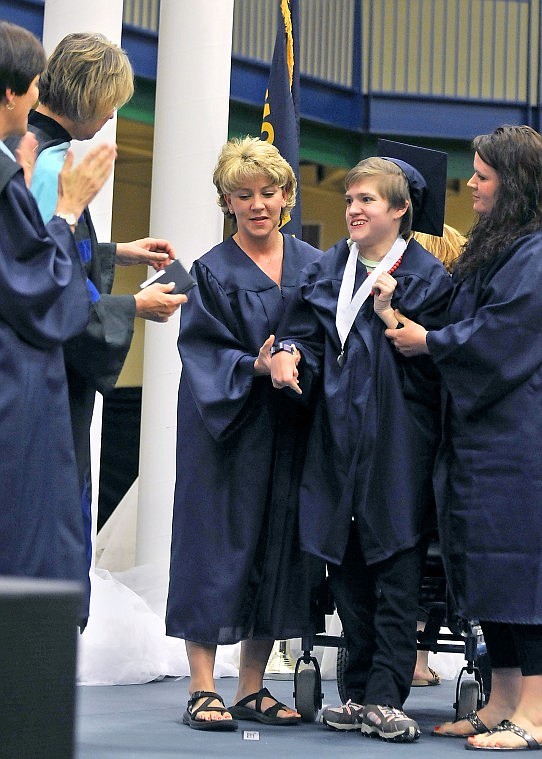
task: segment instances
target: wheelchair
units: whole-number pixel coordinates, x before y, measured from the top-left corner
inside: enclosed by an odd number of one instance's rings
[[[481,708],[488,700],[491,687],[491,666],[480,626],[476,621],[463,619],[455,613],[447,587],[438,542],[433,539],[428,550],[420,594],[421,603],[428,614],[425,629],[417,632],[417,649],[434,653],[443,652],[464,654],[465,662],[457,678],[454,707],[456,719],[460,719],[472,710]],[[341,702],[345,703],[348,698],[345,688],[345,676],[348,660],[348,652],[343,635],[332,635],[318,633],[301,639],[302,655],[297,659],[293,678],[295,707],[305,722],[315,722],[323,703],[322,681],[319,662],[312,653],[315,646],[337,647],[337,686]],[[327,579],[314,602],[319,616],[333,614],[335,607]]]

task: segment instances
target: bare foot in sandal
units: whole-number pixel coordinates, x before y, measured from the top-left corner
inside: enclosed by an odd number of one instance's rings
[[[483,734],[496,726],[504,719],[512,719],[519,699],[519,692],[517,682],[516,669],[503,669],[493,670],[491,694],[488,703],[478,711],[469,712],[468,718],[464,718],[454,722],[447,722],[434,728],[433,734],[441,736],[466,737]]]
[[[483,708],[479,711],[473,710],[464,718],[453,722],[447,722],[433,728],[433,734],[439,736],[466,738],[466,737],[485,733],[491,728],[483,719]]]
[[[541,749],[542,745],[542,727],[535,725],[527,719],[520,718],[522,723],[521,725],[514,721],[504,720],[500,723],[492,730],[482,735],[473,736],[468,738],[467,749],[474,750],[478,749],[481,750],[500,749],[507,750],[524,750]]]
[[[271,694],[267,688],[262,688],[258,692],[250,694],[237,700],[235,704],[228,708],[234,718],[256,721],[266,724],[275,725],[287,725],[296,724],[301,720],[301,715],[296,711],[279,702]]]
[[[210,691],[195,691],[188,700],[187,708],[183,716],[183,723],[195,729],[210,730],[233,730],[237,729],[237,723],[226,708],[222,699],[217,693]]]
[[[420,667],[415,669],[412,682],[412,687],[429,686],[435,686],[440,685],[441,681],[440,675],[434,670],[428,666],[425,669]]]

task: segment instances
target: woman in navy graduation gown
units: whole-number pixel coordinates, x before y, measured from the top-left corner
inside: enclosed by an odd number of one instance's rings
[[[474,173],[469,182],[478,219],[453,275],[455,286],[449,310],[449,326],[428,332],[407,319],[403,330],[387,332],[398,351],[406,357],[429,352],[441,372],[446,390],[444,405],[444,435],[437,460],[435,483],[444,557],[449,582],[459,614],[480,619],[492,665],[492,685],[489,703],[466,719],[440,726],[437,734],[469,736],[468,748],[486,750],[539,748],[542,743],[542,520],[539,512],[542,495],[540,448],[542,441],[542,343],[539,324],[542,311],[542,137],[528,126],[506,126],[474,139]]]
[[[112,169],[115,152],[114,146],[99,147],[84,163],[84,169],[72,169],[71,155],[60,177],[60,197],[55,216],[45,227],[35,202],[27,188],[35,158],[35,138],[25,135],[17,152],[21,166],[3,143],[8,136],[26,134],[28,112],[37,98],[37,78],[45,63],[43,47],[28,30],[0,21],[0,256],[0,447],[3,456],[0,471],[0,574],[85,580],[84,544],[62,346],[63,341],[84,329],[89,315],[89,302],[85,280],[69,224],[102,185]]]
[[[230,715],[275,724],[296,724],[300,716],[262,690],[262,678],[274,640],[295,637],[314,631],[310,605],[311,568],[299,549],[297,529],[297,493],[310,411],[274,390],[269,379],[270,350],[275,330],[302,268],[320,255],[318,250],[278,230],[281,219],[295,204],[296,181],[292,170],[273,145],[250,137],[225,144],[213,175],[220,205],[226,216],[235,221],[236,233],[194,262],[192,273],[197,282],[181,318],[179,349],[183,365],[178,404],[177,480],[175,492],[167,620],[167,634],[185,639],[191,672],[190,699],[183,721],[194,729],[235,729],[236,723]],[[230,644],[242,641],[239,686],[235,704],[227,713],[214,687],[213,667],[217,644]]]

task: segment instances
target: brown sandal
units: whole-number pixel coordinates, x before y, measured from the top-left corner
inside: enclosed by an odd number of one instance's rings
[[[437,686],[441,684],[441,679],[439,674],[434,670],[430,667],[427,668],[431,676],[429,679],[425,678],[417,678],[412,680],[412,687]]]

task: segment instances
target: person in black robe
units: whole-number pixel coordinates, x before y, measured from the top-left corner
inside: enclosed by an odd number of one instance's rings
[[[389,312],[390,282],[394,285],[393,302],[428,326],[440,326],[451,288],[451,278],[441,263],[411,238],[407,245],[412,223],[420,230],[425,200],[414,191],[425,190],[431,170],[422,175],[412,164],[376,157],[359,162],[346,176],[346,220],[350,238],[341,240],[301,275],[301,284],[279,327],[277,339],[287,345],[293,341],[303,357],[297,368],[288,350],[277,350],[271,361],[274,387],[293,389],[304,394],[316,378],[323,376],[323,384],[308,445],[301,486],[300,509],[302,548],[327,561],[332,590],[344,633],[349,658],[344,681],[350,703],[340,708],[330,707],[323,712],[324,724],[339,729],[357,729],[387,740],[410,742],[419,738],[418,724],[401,710],[410,689],[415,664],[418,597],[433,507],[431,476],[439,429],[439,379],[431,361],[424,357],[411,365],[393,351],[384,335],[384,320]],[[443,202],[436,231],[442,232]],[[437,189],[443,199],[445,181]],[[383,308],[381,319],[374,310]],[[369,296],[375,287],[376,300]]]
[[[310,245],[280,232],[279,224],[295,203],[296,182],[292,169],[271,144],[250,137],[226,143],[220,155],[213,178],[224,215],[235,220],[235,233],[194,262],[191,272],[197,283],[181,316],[179,351],[183,363],[178,403],[177,472],[173,513],[170,579],[166,621],[167,634],[185,639],[191,674],[190,699],[183,721],[194,728],[233,729],[238,725],[230,716],[280,725],[297,724],[300,715],[274,699],[261,683],[274,640],[312,634],[315,628],[310,601],[311,584],[319,574],[299,549],[296,495],[311,411],[272,389],[269,377],[270,350],[276,329],[302,268],[321,254]],[[217,644],[232,644],[242,640],[237,703],[225,713],[223,701],[215,692],[213,668]]]
[[[439,449],[435,472],[435,488],[443,553],[448,580],[459,615],[480,620],[492,667],[491,693],[487,705],[455,723],[440,725],[435,734],[469,737],[468,748],[484,750],[541,748],[542,740],[542,525],[537,505],[542,493],[540,470],[540,446],[542,442],[542,342],[538,326],[542,304],[542,137],[528,126],[504,126],[474,139],[474,173],[468,183],[473,193],[473,209],[479,216],[453,274],[454,288],[446,326],[435,332],[404,318],[404,330],[386,332],[399,354],[408,357],[430,354],[441,373],[445,390],[443,439]]]
[[[85,529],[88,568],[91,563],[92,499],[90,432],[96,391],[106,394],[113,390],[131,345],[136,317],[165,323],[187,296],[170,294],[173,285],[154,284],[133,295],[111,295],[116,263],[122,265],[148,263],[158,269],[174,257],[173,248],[167,240],[150,237],[128,243],[98,243],[89,209],[85,208],[78,219],[76,234],[77,247],[87,275],[87,285],[92,302],[90,322],[82,333],[66,341],[64,348],[74,443],[79,475],[80,497]],[[133,95],[133,71],[125,51],[98,33],[76,33],[67,35],[58,44],[48,60],[39,82],[39,105],[29,115],[29,128],[38,140],[37,159],[30,187],[46,223],[51,217],[57,202],[58,186],[57,178],[72,140],[90,140]]]
[[[29,108],[36,101],[38,76],[46,62],[42,46],[28,30],[0,21],[0,417],[0,447],[3,455],[0,471],[0,574],[67,579],[83,582],[86,573],[83,528],[78,493],[77,476],[70,422],[67,382],[62,350],[63,342],[84,330],[89,318],[90,302],[83,271],[70,225],[99,190],[111,172],[116,151],[114,145],[100,145],[74,170],[71,152],[59,176],[60,194],[50,221],[45,226],[37,206],[27,187],[34,167],[36,139],[26,132]],[[23,136],[17,152],[18,163],[4,141],[11,135]]]

